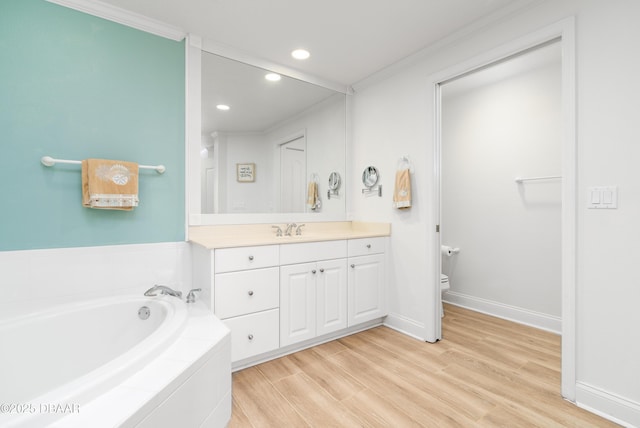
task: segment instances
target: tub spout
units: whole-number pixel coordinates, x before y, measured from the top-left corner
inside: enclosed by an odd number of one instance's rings
[[[156,284],[145,292],[144,295],[147,296],[156,296],[159,290],[160,294],[168,295],[176,297],[180,299],[182,298],[182,292],[174,290],[166,286],[162,285],[158,285]]]

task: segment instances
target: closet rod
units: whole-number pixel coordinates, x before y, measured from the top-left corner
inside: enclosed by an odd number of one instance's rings
[[[517,183],[521,183],[525,181],[545,180],[550,179],[560,179],[563,177],[561,176],[541,176],[539,177],[516,177],[514,181]]]
[[[66,164],[78,164],[78,165],[82,164],[82,161],[74,160],[55,159],[49,156],[44,156],[40,159],[42,164],[49,167],[53,166],[57,163]],[[151,169],[156,171],[161,174],[166,171],[166,167],[163,165],[150,166],[148,165],[139,165],[138,167],[141,169]]]

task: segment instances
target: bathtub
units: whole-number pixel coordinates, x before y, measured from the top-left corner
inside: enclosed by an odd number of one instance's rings
[[[145,297],[141,296],[121,296],[58,306],[48,310],[0,322],[0,426],[15,427],[169,427],[174,426],[213,427],[225,425],[231,412],[230,338],[228,330],[202,303],[188,304],[172,296]],[[207,396],[207,400],[193,403],[191,389]],[[190,414],[184,415],[183,409],[188,409]]]

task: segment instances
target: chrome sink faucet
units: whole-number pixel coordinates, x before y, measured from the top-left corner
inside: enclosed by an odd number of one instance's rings
[[[160,291],[160,294],[173,296],[182,299],[182,292],[174,290],[166,286],[162,285],[158,285],[156,284],[144,293],[145,296],[157,296],[156,292]]]
[[[288,223],[285,230],[285,236],[292,236],[292,229],[296,227],[297,225],[294,223]]]
[[[272,225],[271,227],[276,229],[276,237],[281,237],[283,233],[282,229],[278,226],[276,225]]]

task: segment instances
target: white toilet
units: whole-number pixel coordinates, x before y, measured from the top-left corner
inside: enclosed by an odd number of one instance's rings
[[[445,274],[441,274],[440,287],[441,292],[445,291],[450,289],[449,277]],[[444,315],[444,310],[442,302],[441,304],[441,317],[445,316]]]

